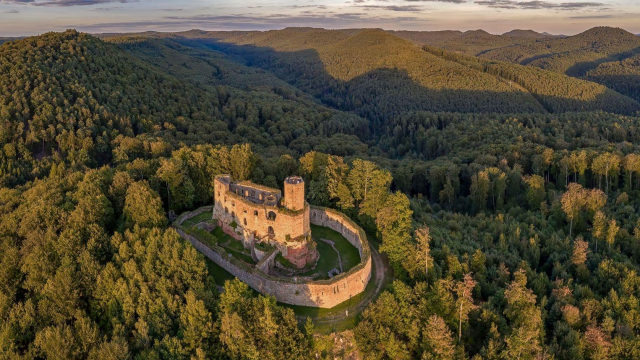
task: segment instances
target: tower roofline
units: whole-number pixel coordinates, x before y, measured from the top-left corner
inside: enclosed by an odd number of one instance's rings
[[[291,184],[295,185],[299,184],[304,183],[304,181],[302,177],[298,176],[290,176],[286,178],[284,182],[287,184]]]

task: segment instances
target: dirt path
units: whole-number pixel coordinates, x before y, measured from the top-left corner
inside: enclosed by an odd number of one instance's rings
[[[344,310],[338,314],[312,319],[316,325],[330,325],[337,324],[346,319],[351,318],[356,316],[372,301],[381,293],[384,286],[390,279],[389,267],[387,262],[375,248],[369,242],[372,258],[373,272],[370,281],[375,281],[375,289],[366,295],[355,305],[348,308],[349,314],[348,316]]]
[[[321,238],[320,240],[330,245],[336,253],[338,257],[340,268],[340,273],[342,273],[344,272],[343,268],[343,264],[341,258],[340,252],[336,249],[335,244],[333,241],[327,239]]]

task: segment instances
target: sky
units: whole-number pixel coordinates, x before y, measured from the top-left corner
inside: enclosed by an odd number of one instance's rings
[[[381,28],[391,30],[468,30],[483,29],[491,33],[499,34],[515,29],[529,29],[556,34],[572,35],[596,26],[611,26],[623,28],[636,34],[640,33],[640,0],[0,0],[0,37],[35,35],[50,31],[61,31],[71,28],[90,33],[120,32],[204,30],[266,30],[305,26],[329,28]]]

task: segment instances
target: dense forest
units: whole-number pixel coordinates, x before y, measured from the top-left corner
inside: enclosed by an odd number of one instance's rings
[[[384,31],[289,29],[279,32],[246,32],[103,35],[104,40],[72,30],[5,42],[0,49],[0,359],[638,359],[640,355],[640,124],[639,105],[628,92],[611,90],[593,82],[534,67],[466,55],[411,42]],[[316,330],[314,322],[267,296],[258,295],[238,280],[219,280],[207,260],[169,226],[174,215],[213,202],[212,178],[223,173],[277,188],[291,174],[304,176],[308,202],[339,209],[361,224],[393,270],[393,282],[358,315],[356,324],[330,335]],[[503,36],[529,41],[559,41],[517,32]],[[625,68],[632,88],[635,64],[621,59],[615,67]],[[604,63],[586,73],[593,78],[609,73]]]
[[[392,31],[393,34],[411,41],[421,46],[427,45],[437,47],[446,50],[473,56],[477,55],[489,50],[533,43],[537,40],[548,39],[554,38],[555,36],[546,34],[542,34],[531,30],[513,30],[501,35],[497,35],[491,34],[483,30],[470,30],[465,32],[457,31]]]
[[[638,88],[638,74],[639,70],[638,59],[640,52],[640,37],[622,29],[606,27],[598,27],[573,36],[555,36],[523,30],[516,30],[500,35],[493,35],[481,30],[464,32],[454,31],[397,31],[392,33],[422,46],[428,46],[470,56],[478,56],[487,59],[508,62],[551,71],[590,81],[600,84],[639,101]]]

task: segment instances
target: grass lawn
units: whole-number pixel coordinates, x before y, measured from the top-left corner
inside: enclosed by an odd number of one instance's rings
[[[232,280],[236,278],[234,276],[208,258],[205,257],[205,262],[208,269],[208,273],[213,279],[216,284],[220,286],[224,286],[224,282],[227,280]]]
[[[202,221],[207,220],[211,220],[212,216],[212,214],[210,211],[206,211],[189,219],[186,221],[189,221],[194,224],[197,224]]]
[[[372,261],[372,277],[364,291],[348,300],[341,303],[330,309],[291,305],[287,304],[279,303],[280,306],[291,308],[297,317],[302,318],[310,317],[314,322],[315,326],[315,332],[323,334],[329,334],[333,332],[341,331],[354,328],[358,319],[359,312],[357,308],[362,300],[372,296],[375,291],[375,281],[374,277],[377,270],[374,263]],[[347,310],[350,314],[336,321],[328,319],[345,315]],[[384,289],[389,284],[385,284]]]
[[[319,273],[315,279],[328,279],[327,273],[334,268],[340,269],[340,264],[335,250],[328,244],[320,240],[321,238],[333,241],[335,247],[340,253],[340,258],[342,262],[343,271],[346,272],[360,263],[360,256],[357,248],[352,245],[339,233],[329,228],[319,226],[315,225],[311,225],[312,236],[316,243],[320,256],[315,269],[302,274],[300,276],[310,276]]]
[[[233,241],[239,243],[240,243],[240,242],[236,240],[232,237],[224,232],[223,231],[221,227],[215,227],[211,232],[212,234],[218,238],[220,243],[224,243]],[[240,246],[242,248],[243,248],[241,243]]]
[[[227,252],[232,254],[236,258],[245,262],[249,264],[255,265],[256,263],[251,256],[249,251],[245,249],[241,242],[235,239],[229,235],[223,232],[219,226],[210,232],[218,239],[218,245],[224,248]]]

